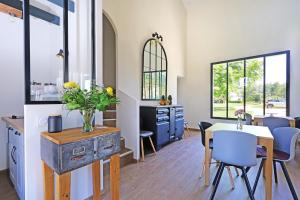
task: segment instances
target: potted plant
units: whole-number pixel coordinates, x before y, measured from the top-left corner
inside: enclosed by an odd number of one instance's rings
[[[62,98],[62,103],[66,104],[66,108],[71,111],[74,110],[79,110],[82,116],[83,122],[83,132],[89,132],[93,131],[93,127],[92,123],[94,119],[94,115],[96,110],[101,111],[106,111],[109,106],[118,104],[120,102],[118,98],[114,95],[114,90],[111,86],[106,88],[98,86],[92,86],[90,90],[82,89],[80,87],[77,83],[71,81],[64,84],[64,88]]]

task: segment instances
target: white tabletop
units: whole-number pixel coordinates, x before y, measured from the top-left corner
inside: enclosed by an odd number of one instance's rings
[[[247,125],[243,125],[243,129],[241,130],[237,130],[237,124],[223,123],[217,123],[212,126],[209,128],[205,130],[208,132],[212,132],[220,130],[239,131],[249,133],[258,137],[261,138],[273,139],[273,137],[268,127],[260,126]]]

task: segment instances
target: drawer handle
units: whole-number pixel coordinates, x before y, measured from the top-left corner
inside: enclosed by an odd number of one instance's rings
[[[83,154],[87,151],[86,150],[85,146],[80,146],[82,147],[74,148],[73,150],[73,154],[74,156],[78,156]]]
[[[105,150],[110,149],[114,147],[114,145],[112,145],[104,147]]]
[[[71,158],[71,160],[76,160],[76,161],[81,159],[87,154],[76,156]]]

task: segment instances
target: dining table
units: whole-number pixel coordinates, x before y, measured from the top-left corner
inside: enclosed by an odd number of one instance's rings
[[[219,130],[238,131],[245,132],[256,136],[257,138],[257,144],[266,148],[267,156],[266,161],[264,166],[265,188],[265,194],[266,192],[265,199],[267,200],[271,200],[272,198],[272,177],[273,163],[272,165],[273,157],[273,141],[274,139],[268,127],[249,125],[244,125],[242,126],[242,130],[238,130],[237,128],[237,124],[223,123],[216,123],[209,128],[204,131],[206,132],[205,139],[205,185],[208,186],[210,185],[210,169],[211,155],[211,151],[209,147],[209,142],[213,137],[214,132]]]
[[[254,115],[253,118],[253,124],[259,126],[257,125],[262,125],[263,118],[267,117],[271,117],[272,116],[264,115]],[[275,116],[273,117],[278,117],[288,119],[289,121],[289,123],[291,127],[295,127],[296,123],[296,121],[293,117],[287,116]]]

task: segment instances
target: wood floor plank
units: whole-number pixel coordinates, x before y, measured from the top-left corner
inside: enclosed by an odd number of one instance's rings
[[[206,187],[204,183],[204,178],[199,179],[199,172],[202,166],[204,155],[204,149],[201,143],[200,133],[191,130],[191,136],[171,144],[158,151],[156,156],[150,154],[145,156],[145,162],[141,162],[129,165],[121,169],[121,200],[190,200],[209,199],[212,190],[212,186]],[[243,180],[239,177],[234,176],[235,188],[233,191],[231,188],[228,173],[223,174],[215,199],[227,200],[239,200],[248,199],[248,195],[246,187]],[[291,200],[293,199],[283,174],[283,173],[278,165],[278,184],[273,183],[273,200]],[[300,195],[300,145],[298,145],[295,161],[291,161],[287,166],[289,172],[297,194]],[[261,177],[254,197],[258,200],[265,198],[264,181]],[[109,200],[109,176],[106,176],[104,185],[105,189],[103,196],[103,200]],[[253,186],[258,168],[258,166],[249,171],[249,178],[251,186]],[[211,165],[211,178],[213,178],[217,170],[217,166]],[[258,159],[258,164],[261,162]]]
[[[204,156],[204,148],[202,147],[200,134],[191,131],[192,136],[186,138],[180,141],[171,144],[158,151],[156,155],[146,155],[145,162],[141,162],[129,165],[121,169],[121,176],[120,199],[123,200],[191,200],[208,199],[212,191],[212,187],[204,187],[204,178],[199,179],[199,173]],[[235,185],[235,189],[231,190],[228,174],[224,173],[221,180],[215,199],[228,200],[239,200],[248,199],[246,187],[241,177],[234,176]],[[289,189],[281,169],[278,164],[278,184],[273,183],[273,200],[292,200],[292,196]],[[298,144],[295,161],[292,161],[286,165],[298,196],[300,195],[300,145]],[[11,185],[9,184],[7,175],[0,175],[0,199],[11,200],[16,200],[18,199]],[[265,195],[264,188],[264,179],[261,177],[254,197],[258,200],[264,199]],[[110,200],[109,187],[109,175],[105,177],[103,199]],[[258,167],[249,170],[250,185],[253,185]],[[211,173],[213,178],[217,170],[217,166],[211,165]]]

